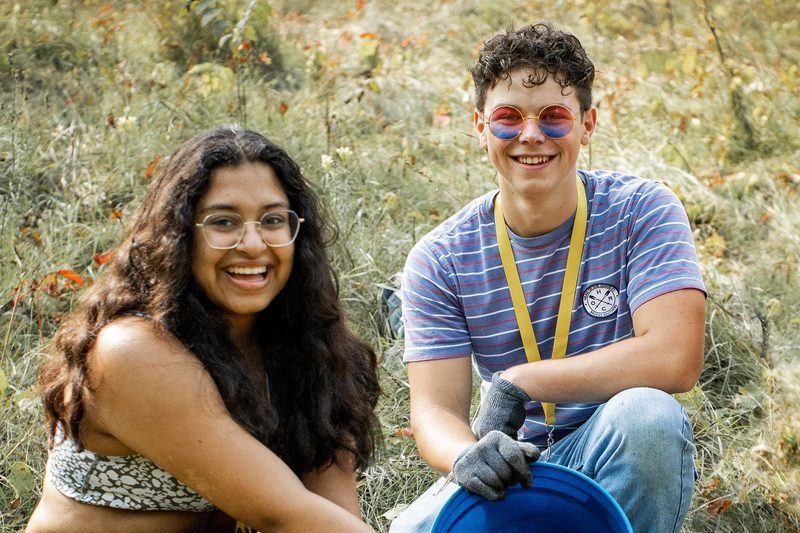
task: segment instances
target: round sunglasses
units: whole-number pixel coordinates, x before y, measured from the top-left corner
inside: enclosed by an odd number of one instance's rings
[[[556,139],[566,136],[572,129],[576,119],[567,107],[557,104],[551,104],[543,108],[538,115],[525,116],[518,108],[508,105],[501,105],[493,109],[488,117],[484,116],[484,122],[495,137],[502,140],[511,140],[517,138],[523,131],[527,120],[531,119],[536,121],[540,131],[549,138]]]

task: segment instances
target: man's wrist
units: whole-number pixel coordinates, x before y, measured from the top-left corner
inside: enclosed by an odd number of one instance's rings
[[[531,401],[530,395],[515,381],[515,379],[519,380],[518,373],[520,372],[516,369],[519,365],[517,367],[513,367],[501,373],[495,374],[495,378],[503,381],[497,381],[496,386],[506,394],[523,401]]]
[[[499,373],[500,377],[512,383],[516,384],[514,380],[518,378],[517,373],[518,375],[518,367],[522,365],[515,365]]]
[[[455,463],[473,446],[476,444],[477,440],[472,442],[464,441],[460,441],[448,447],[453,451],[449,451],[452,458],[449,463],[449,470],[444,471],[440,470],[438,471],[444,476],[452,475]]]

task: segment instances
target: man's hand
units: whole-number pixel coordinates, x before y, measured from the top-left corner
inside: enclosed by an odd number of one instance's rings
[[[486,397],[472,426],[473,431],[479,440],[493,430],[498,430],[516,440],[517,432],[524,422],[526,417],[524,402],[530,401],[530,397],[520,388],[500,376],[500,371],[492,375],[492,384]]]
[[[460,453],[453,465],[453,479],[467,490],[490,500],[497,500],[505,497],[507,487],[519,482],[528,489],[532,483],[532,477],[528,463],[537,460],[540,454],[539,449],[531,443],[518,442],[500,431],[495,430],[488,433],[476,443]]]

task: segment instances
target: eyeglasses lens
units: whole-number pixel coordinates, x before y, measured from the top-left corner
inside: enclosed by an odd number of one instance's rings
[[[511,140],[520,135],[524,128],[527,118],[538,119],[538,127],[545,136],[555,139],[566,136],[571,130],[574,120],[570,110],[563,106],[557,105],[552,105],[543,108],[538,117],[525,117],[518,109],[508,106],[501,106],[492,111],[488,123],[489,129],[494,136],[502,140]]]
[[[499,107],[492,112],[489,118],[489,128],[492,134],[499,139],[504,140],[509,140],[518,136],[524,128],[524,118],[520,111],[512,107]]]
[[[264,241],[271,246],[285,246],[291,244],[296,237],[299,229],[299,218],[295,212],[288,210],[284,211],[275,211],[264,214],[259,221],[246,222],[237,214],[214,214],[207,216],[201,225],[205,237],[208,243],[212,248],[223,249],[228,249],[236,247],[244,236],[246,224],[256,224]]]
[[[260,227],[262,236],[267,244],[274,246],[280,246],[289,244],[295,239],[299,227],[298,216],[292,211],[278,211],[265,214],[260,221]]]
[[[543,109],[539,115],[539,127],[543,134],[551,138],[560,138],[566,136],[571,130],[574,122],[571,112],[567,108],[557,105],[553,105]]]

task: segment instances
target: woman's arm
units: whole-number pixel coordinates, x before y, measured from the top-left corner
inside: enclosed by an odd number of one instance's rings
[[[358,518],[362,518],[362,515],[356,490],[356,478],[355,459],[351,453],[345,450],[340,450],[337,454],[336,461],[328,467],[302,476],[301,481],[307,489],[347,510]]]
[[[197,359],[176,338],[157,333],[149,321],[131,318],[115,322],[103,329],[89,355],[90,389],[87,395],[87,415],[90,426],[114,439],[132,451],[147,457],[206,498],[224,512],[261,531],[290,532],[326,531],[367,532],[371,530],[366,524],[335,503],[307,489],[282,460],[238,425],[229,414],[212,379]]]

